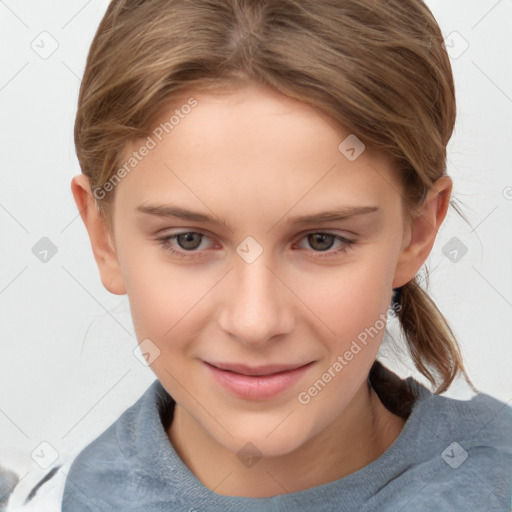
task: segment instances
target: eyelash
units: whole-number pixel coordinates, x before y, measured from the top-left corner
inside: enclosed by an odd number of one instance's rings
[[[200,251],[196,250],[189,251],[177,250],[170,245],[171,240],[175,240],[178,236],[186,234],[196,234],[201,236],[204,238],[209,238],[202,233],[191,231],[187,231],[163,237],[157,238],[157,240],[165,250],[172,254],[181,258],[195,258],[203,256]],[[317,257],[331,257],[348,252],[357,243],[354,241],[333,233],[322,231],[313,231],[305,234],[300,240],[306,238],[311,235],[318,234],[333,236],[337,240],[343,243],[343,246],[339,249],[333,251],[329,249],[322,251],[316,251],[312,249],[309,251],[316,253]]]

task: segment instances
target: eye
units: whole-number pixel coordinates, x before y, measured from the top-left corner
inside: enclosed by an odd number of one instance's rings
[[[185,250],[193,250],[198,248],[201,243],[203,235],[193,232],[189,232],[187,233],[183,233],[179,234],[174,237],[180,247]]]
[[[206,249],[211,246],[211,242],[207,236],[198,232],[183,232],[164,236],[157,239],[165,250],[178,257],[189,258],[200,257],[204,255]],[[318,257],[323,257],[332,256],[347,252],[356,242],[336,234],[325,232],[312,232],[304,236],[299,243],[299,248],[312,251]],[[307,247],[303,244],[307,242]]]
[[[306,235],[302,240],[307,242],[310,248],[312,248],[314,252],[325,253],[330,256],[340,253],[346,252],[349,249],[355,244],[355,240],[350,240],[344,237],[332,233],[320,232],[314,232]],[[336,250],[330,251],[334,246],[338,243]],[[304,249],[304,245],[298,244]],[[319,254],[319,256],[324,256],[323,254]]]
[[[205,249],[203,242],[208,239],[204,234],[196,232],[182,232],[158,238],[158,240],[164,249],[175,255],[182,257],[194,257],[200,255],[198,249]]]

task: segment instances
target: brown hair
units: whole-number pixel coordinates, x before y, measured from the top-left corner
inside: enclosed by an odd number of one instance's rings
[[[75,144],[82,172],[88,176],[93,190],[100,188],[111,178],[120,164],[120,156],[128,141],[151,134],[153,120],[176,98],[188,90],[235,87],[245,80],[256,81],[310,105],[343,125],[367,145],[385,151],[393,157],[404,187],[404,210],[410,216],[422,202],[434,182],[446,172],[446,149],[455,121],[455,102],[452,72],[439,27],[430,11],[421,0],[127,0],[114,0],[110,4],[91,45],[81,86],[75,128]],[[436,394],[445,391],[460,370],[469,383],[457,342],[445,318],[415,278],[402,287],[399,320],[416,368],[436,387]],[[396,382],[374,365],[371,374],[381,392],[407,399],[408,389],[396,390]],[[109,194],[96,205],[107,219],[114,194]],[[451,205],[463,216],[452,199]]]

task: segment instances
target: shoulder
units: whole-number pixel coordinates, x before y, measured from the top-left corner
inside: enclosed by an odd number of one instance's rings
[[[411,484],[410,508],[416,510],[462,510],[510,511],[512,486],[512,406],[484,393],[477,393],[471,400],[459,400],[428,392],[423,392],[414,409],[415,415],[413,434],[418,465],[414,480]]]
[[[467,448],[485,447],[512,455],[512,408],[510,403],[503,402],[485,393],[479,392],[469,400],[460,400],[440,395],[426,394],[420,404],[425,427],[438,437],[447,439],[451,437],[464,441]]]
[[[73,512],[100,509],[106,511],[110,509],[107,503],[109,499],[109,493],[114,489],[122,489],[127,480],[133,477],[144,461],[143,447],[141,441],[147,434],[151,438],[150,428],[157,428],[163,401],[169,400],[169,396],[165,392],[157,379],[133,405],[123,412],[121,416],[100,435],[85,447],[73,460],[66,481],[62,501],[62,512]]]

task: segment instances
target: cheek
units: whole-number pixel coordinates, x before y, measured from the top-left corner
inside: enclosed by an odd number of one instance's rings
[[[153,338],[156,344],[163,345],[171,338],[175,344],[190,330],[192,320],[197,319],[201,299],[208,291],[204,283],[192,277],[175,272],[172,276],[162,276],[154,266],[148,269],[136,271],[136,275],[131,277],[127,290],[135,329],[139,338]]]
[[[349,264],[336,267],[325,268],[310,274],[304,272],[299,276],[289,276],[290,282],[295,283],[294,291],[309,310],[311,319],[315,318],[326,338],[333,340],[333,344],[345,344],[378,321],[378,328],[381,324],[381,315],[386,313],[390,305],[392,276],[392,260],[383,255],[378,258],[362,258],[358,261],[352,260]]]
[[[139,341],[148,337],[159,345],[163,343],[181,329],[181,324],[185,324],[189,316],[193,315],[194,307],[208,291],[207,282],[189,268],[178,266],[165,261],[165,255],[159,253],[162,249],[151,244],[146,244],[142,248],[123,246],[121,239],[119,243],[120,264],[124,282],[129,299],[133,322]]]

